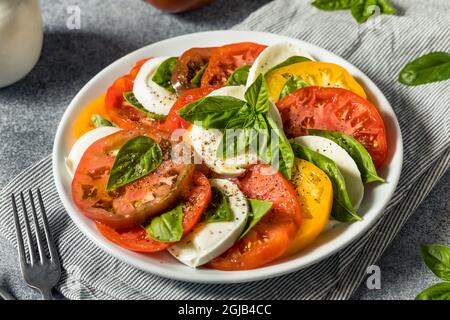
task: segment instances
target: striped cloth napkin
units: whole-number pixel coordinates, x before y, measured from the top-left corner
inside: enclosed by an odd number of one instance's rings
[[[356,240],[346,248],[323,261],[304,270],[277,278],[245,284],[213,285],[187,283],[163,278],[140,271],[106,254],[87,239],[70,220],[60,202],[53,181],[50,156],[26,170],[4,188],[0,195],[0,232],[10,241],[15,243],[14,231],[9,194],[40,185],[60,254],[63,267],[63,276],[57,288],[66,297],[72,299],[98,298],[103,299],[319,299],[348,299],[364,278],[367,266],[375,263],[411,214],[419,205],[450,165],[450,117],[448,81],[416,87],[407,87],[398,83],[397,78],[400,69],[409,61],[429,51],[450,51],[449,34],[450,1],[444,0],[427,1],[415,0],[392,1],[399,10],[398,15],[378,17],[374,23],[357,25],[348,12],[328,12],[320,11],[310,5],[310,0],[276,0],[259,9],[235,29],[267,31],[281,34],[307,41],[336,53],[357,66],[371,78],[383,91],[394,108],[402,129],[405,149],[403,173],[397,191],[378,223],[360,239]]]

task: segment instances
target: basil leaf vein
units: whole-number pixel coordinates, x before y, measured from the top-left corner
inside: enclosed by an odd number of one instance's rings
[[[364,183],[368,183],[377,181],[380,182],[384,182],[384,179],[378,176],[377,172],[370,155],[363,145],[351,136],[345,134],[340,132],[334,131],[312,129],[308,129],[308,134],[313,135],[320,136],[328,139],[333,141],[346,150],[348,154],[352,157],[356,164],[361,174],[361,177]]]
[[[163,156],[160,146],[152,139],[146,136],[137,136],[129,140],[122,145],[118,153],[112,166],[107,185],[106,190],[112,190],[125,185],[142,177],[152,172],[158,168],[162,162]]]
[[[450,53],[442,52],[431,52],[416,59],[406,65],[401,71],[399,75],[399,81],[403,84],[412,86],[424,84],[446,80],[450,79]]]
[[[424,262],[427,266],[435,275],[444,280],[450,281],[450,248],[446,246],[437,244],[432,244],[428,245],[421,245],[420,248],[421,255]]]
[[[269,110],[269,99],[267,87],[265,77],[260,74],[257,78],[248,88],[245,93],[245,99],[252,108],[258,113],[267,113]]]
[[[90,119],[93,124],[96,128],[103,127],[109,127],[107,126],[114,127],[118,127],[110,121],[103,117],[97,114],[93,114]]]
[[[332,216],[337,220],[343,222],[350,222],[363,220],[362,218],[354,209],[349,197],[344,178],[342,174],[334,161],[306,147],[293,143],[292,146],[295,156],[301,159],[311,162],[325,172],[331,180],[333,191],[333,197]]]
[[[229,205],[228,199],[224,192],[218,188],[213,185],[211,189],[212,193],[212,199],[205,212],[205,216],[204,221],[208,223],[219,222],[224,222],[233,221],[234,217],[233,213]]]
[[[272,202],[262,200],[254,199],[250,199],[249,197],[248,201],[250,208],[250,212],[245,229],[244,230],[239,239],[242,239],[272,208]]]
[[[176,64],[178,58],[176,57],[171,57],[162,62],[154,74],[151,80],[160,86],[173,93],[175,93],[175,89],[172,86],[171,77],[172,79],[172,74]]]
[[[149,236],[154,239],[161,242],[175,242],[180,240],[183,235],[183,213],[182,204],[180,204],[171,210],[158,216],[153,218],[151,221],[145,228]]]
[[[138,101],[133,92],[129,91],[131,92],[124,92],[123,95],[124,98],[127,103],[137,110],[144,113],[149,117],[153,119],[163,120],[167,117],[164,115],[157,114],[149,111]]]
[[[228,79],[225,84],[227,86],[234,86],[245,85],[247,81],[248,75],[249,75],[250,65],[245,65],[235,70]]]

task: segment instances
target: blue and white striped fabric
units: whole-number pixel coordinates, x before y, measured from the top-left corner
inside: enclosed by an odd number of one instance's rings
[[[450,93],[448,81],[416,87],[407,87],[397,83],[398,71],[409,61],[420,55],[432,51],[450,51],[450,25],[448,17],[450,13],[450,2],[443,0],[426,1],[414,0],[392,1],[400,10],[397,16],[379,16],[373,24],[357,25],[348,12],[323,12],[312,7],[309,0],[276,0],[261,8],[236,28],[278,33],[307,41],[327,49],[343,57],[361,69],[381,88],[396,111],[403,132],[405,152],[403,173],[397,190],[382,218],[368,233],[338,253],[315,265],[292,274],[268,280],[242,284],[216,285],[194,284],[165,279],[138,270],[110,256],[91,243],[72,223],[61,204],[54,185],[51,168],[51,157],[46,158],[28,169],[7,185],[0,193],[0,232],[9,240],[15,244],[14,231],[9,194],[40,185],[53,231],[61,256],[64,272],[58,288],[63,295],[71,299],[97,298],[102,299],[348,299],[364,278],[366,267],[375,263],[411,214],[419,205],[440,178],[450,166]]]

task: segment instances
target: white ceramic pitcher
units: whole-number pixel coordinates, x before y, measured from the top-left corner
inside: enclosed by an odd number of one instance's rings
[[[0,0],[0,88],[7,86],[23,78],[34,66],[38,60],[42,47],[43,35],[42,18],[40,9],[39,0]]]

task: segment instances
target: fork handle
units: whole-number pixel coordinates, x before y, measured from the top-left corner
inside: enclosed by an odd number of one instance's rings
[[[49,289],[40,289],[40,290],[42,297],[43,300],[54,300],[54,297],[52,293],[52,289],[51,288]]]

